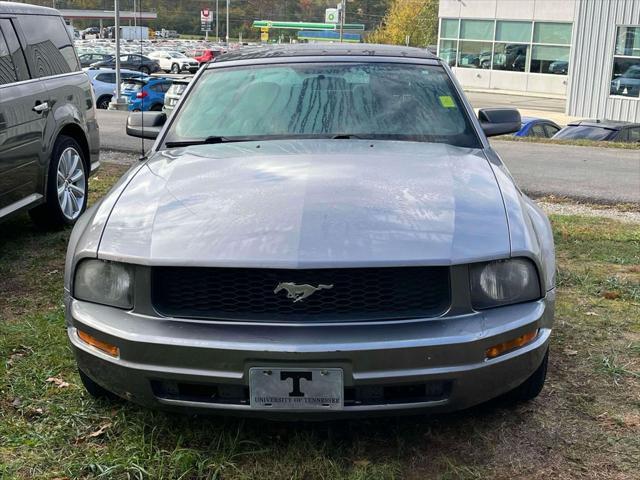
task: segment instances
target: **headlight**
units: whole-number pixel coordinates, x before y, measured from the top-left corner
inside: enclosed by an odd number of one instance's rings
[[[471,296],[474,309],[483,309],[541,299],[541,292],[539,279],[536,267],[530,260],[522,258],[503,260],[471,265],[470,272]]]
[[[133,307],[133,272],[131,267],[124,264],[91,259],[82,261],[78,266],[75,273],[74,290],[74,297],[81,300],[128,309]]]

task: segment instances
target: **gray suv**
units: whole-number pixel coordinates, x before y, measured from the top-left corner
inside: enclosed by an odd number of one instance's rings
[[[73,224],[86,208],[87,202],[88,176],[99,167],[99,134],[89,78],[81,70],[72,40],[58,11],[53,9],[9,2],[0,2],[0,220],[19,211],[28,210],[33,220],[41,226],[53,228]]]

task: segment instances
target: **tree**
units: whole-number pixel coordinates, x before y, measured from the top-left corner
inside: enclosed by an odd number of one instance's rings
[[[409,45],[423,47],[435,44],[437,40],[438,24],[438,0],[393,0],[391,5],[381,24],[368,36],[367,40],[372,43],[399,44],[404,45],[408,35]]]

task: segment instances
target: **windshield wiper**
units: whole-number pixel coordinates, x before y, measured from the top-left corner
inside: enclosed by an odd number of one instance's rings
[[[221,136],[210,136],[203,139],[194,140],[178,141],[173,141],[165,142],[165,146],[168,148],[174,148],[198,145],[210,144],[227,143],[249,141],[249,139],[240,137],[233,138]]]

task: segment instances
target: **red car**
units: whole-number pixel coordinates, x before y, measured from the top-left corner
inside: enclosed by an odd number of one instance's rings
[[[217,56],[218,56],[224,52],[219,50],[207,49],[203,49],[201,50],[196,50],[191,53],[191,57],[194,58],[201,64],[208,62],[212,60]]]

